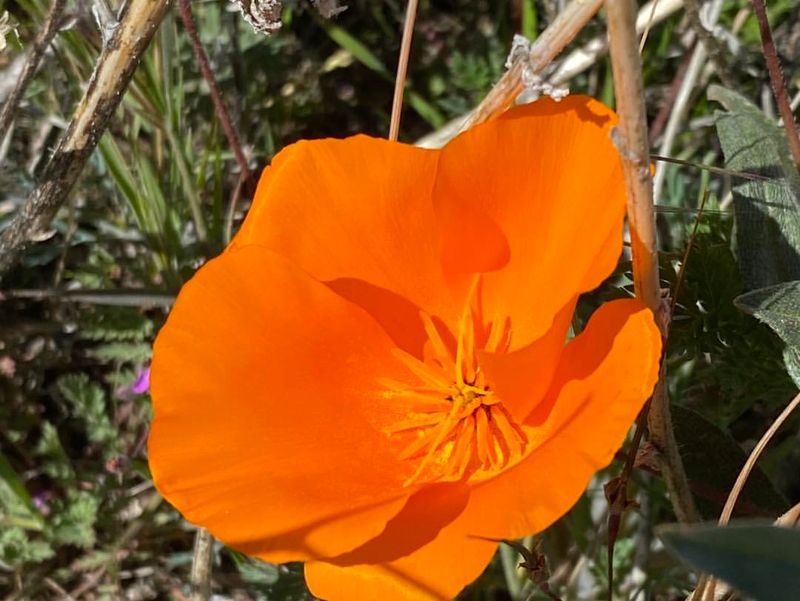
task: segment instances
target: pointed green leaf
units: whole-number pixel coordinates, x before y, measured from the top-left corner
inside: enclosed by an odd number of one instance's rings
[[[792,159],[784,131],[746,99],[736,93],[718,86],[710,86],[708,97],[719,102],[729,111],[717,113],[716,128],[725,155],[726,169],[755,174],[768,179],[740,179],[733,188],[734,207],[736,222],[736,242],[739,264],[747,289],[757,289],[800,278],[800,175]]]
[[[735,301],[736,306],[743,311],[753,315],[770,326],[784,341],[787,346],[784,356],[788,371],[796,383],[800,386],[800,279],[756,290],[740,296]]]
[[[747,458],[740,445],[727,433],[697,412],[680,405],[672,405],[672,418],[675,435],[694,499],[703,519],[712,519],[718,517],[723,507],[729,492]],[[778,492],[766,473],[756,465],[740,496],[734,515],[744,517],[770,517],[784,512],[787,500]]]
[[[741,522],[724,528],[709,523],[687,527],[672,525],[657,529],[659,535],[669,548],[697,570],[712,574],[757,601],[784,601],[795,599],[800,589],[800,529],[781,528],[762,522]]]

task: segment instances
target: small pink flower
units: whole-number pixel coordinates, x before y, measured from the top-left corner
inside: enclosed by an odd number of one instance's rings
[[[137,378],[129,390],[134,394],[139,395],[149,392],[150,386],[150,367],[148,366],[139,372]]]

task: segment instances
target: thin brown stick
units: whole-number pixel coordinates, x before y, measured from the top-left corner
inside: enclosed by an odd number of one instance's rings
[[[4,140],[13,121],[16,110],[29,84],[36,72],[44,54],[58,30],[66,0],[53,0],[44,24],[34,41],[26,62],[15,87],[7,99],[0,113],[0,141]]]
[[[762,41],[762,45],[776,102],[783,121],[791,151],[796,164],[800,167],[800,134],[797,129],[791,108],[791,101],[787,89],[768,20],[764,0],[751,0],[758,22]]]
[[[177,0],[178,8],[195,57],[199,65],[202,74],[209,88],[210,95],[217,115],[240,170],[247,182],[252,183],[250,170],[237,133],[229,113],[220,93],[219,88],[198,34],[191,7],[190,0]]]
[[[456,135],[466,126],[471,126],[489,119],[494,113],[488,108],[488,102],[500,106],[500,111],[511,104],[517,96],[510,96],[513,92],[513,81],[508,74],[499,80],[498,84],[504,91],[490,92],[491,100],[487,97],[480,106],[467,114],[452,120],[438,130],[427,135],[417,141],[418,145],[428,148],[439,148]],[[604,33],[574,50],[560,62],[555,72],[548,78],[548,82],[554,85],[564,84],[593,65],[607,53],[607,37]],[[655,0],[640,9],[637,19],[637,32],[643,32],[650,21],[650,15],[654,12],[652,24],[659,23],[678,11],[682,6],[683,0]],[[573,28],[574,24],[557,20],[551,24],[543,34],[567,44],[571,41],[567,37],[556,32],[546,33],[552,29]],[[531,55],[540,53],[540,44],[538,39],[532,45]],[[545,48],[551,55],[551,61],[563,48]],[[548,64],[537,58],[537,62],[543,70]],[[502,101],[501,95],[508,95],[507,101]],[[480,110],[482,115],[476,114]]]
[[[642,53],[646,44],[652,24],[654,23],[654,19],[656,12],[658,6],[659,0],[655,0],[652,4],[652,8],[649,16],[647,24],[641,36],[638,50],[640,55]]]
[[[163,16],[169,0],[128,0],[119,23],[107,45],[103,49],[91,79],[82,99],[76,108],[67,131],[63,134],[36,187],[0,236],[0,276],[12,266],[23,250],[39,239],[47,237],[49,224],[76,182],[120,102],[130,80],[140,60]]]
[[[713,65],[716,72],[720,79],[726,87],[732,88],[736,85],[734,79],[731,75],[728,62],[726,58],[726,53],[724,44],[720,42],[706,26],[703,22],[700,13],[701,9],[700,0],[684,0],[685,12],[688,22],[698,39],[705,49],[705,53]],[[712,28],[715,24],[716,18],[711,18],[712,23],[709,24]]]
[[[635,293],[653,312],[662,327],[662,336],[666,338],[668,319],[659,319],[663,314],[658,267],[655,215],[652,196],[652,182],[649,170],[649,151],[640,58],[638,51],[635,24],[636,6],[634,0],[607,0],[606,4],[613,74],[620,124],[618,129],[621,154],[628,195],[628,216],[630,231]],[[696,521],[697,514],[672,428],[663,365],[662,375],[654,391],[648,414],[648,423],[651,440],[660,451],[663,465],[662,470],[676,515],[681,522]]]
[[[737,500],[758,460],[766,447],[782,425],[800,404],[800,395],[798,393],[775,420],[754,447],[740,471],[723,508],[718,522],[720,526],[726,526],[730,519]],[[698,582],[698,588],[706,601],[713,601],[715,597],[716,585],[716,579],[709,577],[702,588]]]
[[[404,93],[412,39],[418,4],[418,0],[409,0],[406,13],[396,77],[393,100],[389,134],[389,140],[394,141],[398,139]]]
[[[623,514],[628,505],[627,493],[628,483],[634,467],[637,453],[647,426],[647,417],[650,400],[642,409],[637,417],[634,434],[629,449],[622,471],[618,479],[616,495],[609,504],[607,532],[607,579],[608,583],[607,592],[609,601],[613,600],[614,575],[613,564],[615,545]]]
[[[665,126],[670,115],[679,91],[687,74],[688,68],[692,60],[692,49],[696,46],[692,45],[681,61],[674,78],[663,100],[661,107],[650,125],[648,134],[650,143],[654,145]]]
[[[798,406],[800,406],[800,395],[798,393],[775,420],[754,447],[739,474],[731,490],[721,513],[719,521],[719,526],[725,526],[729,521],[736,502],[752,470],[766,447],[778,430]]]
[[[534,76],[540,74],[544,69],[564,48],[597,12],[604,0],[571,0],[550,25],[533,43],[529,53],[520,53],[512,57],[512,62],[510,67],[481,103],[465,119],[462,130],[466,130],[475,125],[489,120],[505,110],[524,89],[524,76],[529,75]]]
[[[201,528],[197,530],[195,537],[191,570],[190,575],[191,592],[190,601],[209,601],[211,594],[211,577],[214,540],[210,533],[205,529]]]
[[[682,259],[681,264],[672,293],[672,298],[670,304],[670,316],[674,315],[674,312],[683,283],[685,275],[687,263],[695,242],[698,233],[698,229],[703,216],[704,210],[708,199],[710,195],[710,190],[706,187],[694,223],[693,228],[688,241],[687,246]]]
[[[648,414],[651,401],[649,400],[638,416],[635,426],[635,430],[624,465],[619,477],[619,494],[622,500],[616,507],[609,507],[608,546],[608,599],[612,600],[613,592],[614,575],[613,568],[614,546],[616,539],[616,533],[613,528],[618,528],[622,515],[628,504],[627,499],[627,491],[628,483],[634,467],[636,458],[647,424]],[[683,280],[687,262],[697,235],[698,229],[709,194],[709,190],[706,190],[696,216],[694,226],[685,251],[673,292],[673,296],[670,308],[670,315],[672,315]],[[612,524],[612,520],[616,520],[616,524]]]

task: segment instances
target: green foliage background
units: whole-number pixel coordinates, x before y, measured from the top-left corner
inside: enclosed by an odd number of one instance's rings
[[[2,283],[0,323],[0,593],[14,599],[80,598],[179,599],[186,595],[193,531],[153,490],[145,461],[149,398],[131,389],[150,359],[150,344],[175,293],[203,261],[221,251],[242,219],[247,204],[231,202],[240,177],[176,12],[171,8],[80,184],[54,222],[52,236],[34,246]],[[745,264],[755,241],[741,236],[738,165],[721,174],[701,167],[727,165],[714,123],[721,106],[706,94],[720,74],[711,70],[697,81],[673,155],[689,164],[669,165],[659,209],[663,284],[676,298],[668,355],[670,395],[675,406],[676,432],[703,515],[714,520],[748,451],[798,389],[787,371],[793,340],[771,320],[775,307],[758,304],[745,313],[733,302],[749,289],[742,275],[760,267]],[[322,19],[306,2],[286,2],[282,30],[272,38],[256,35],[227,2],[214,0],[193,4],[200,34],[252,165],[262,168],[281,147],[301,138],[386,133],[405,3],[394,0],[353,0],[335,20]],[[473,108],[501,75],[513,34],[521,31],[534,38],[556,15],[561,4],[554,0],[479,1],[423,0],[419,9],[401,137],[410,143]],[[69,3],[65,22],[20,108],[0,163],[0,229],[31,189],[81,94],[100,50],[101,36],[85,3]],[[614,558],[615,599],[682,599],[693,584],[690,572],[654,542],[652,526],[674,520],[660,477],[637,470],[633,482],[641,506],[625,514]],[[598,599],[607,586],[606,513],[601,484],[621,469],[617,462],[597,477],[575,508],[541,537],[557,590],[567,598]],[[772,442],[740,504],[741,514],[773,518],[800,499],[799,418],[795,415]],[[756,23],[744,0],[725,2],[722,19],[726,80],[775,122]],[[262,565],[218,545],[215,553],[214,590],[227,599],[308,599],[299,567]],[[642,55],[650,123],[668,106],[673,82],[679,78],[692,30],[680,11],[654,28]],[[768,7],[790,89],[796,93],[800,67],[800,4],[779,0]],[[6,2],[16,28],[0,58],[0,69],[7,74],[25,53],[48,8],[43,0]],[[498,556],[482,578],[463,593],[465,599],[541,598],[532,585],[504,569],[516,559]],[[614,102],[609,62],[602,57],[570,83],[571,90]],[[617,273],[599,290],[582,300],[576,328],[602,299],[631,294],[630,266],[624,256]],[[597,18],[578,36],[577,45],[604,33],[603,21]],[[800,303],[781,306],[781,320],[795,319]],[[726,449],[710,458],[710,449]]]

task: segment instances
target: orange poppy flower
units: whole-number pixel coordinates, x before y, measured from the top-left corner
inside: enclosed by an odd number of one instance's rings
[[[621,252],[625,191],[620,161],[609,135],[617,116],[593,99],[573,96],[558,103],[548,99],[510,110],[504,116],[460,135],[439,152],[357,135],[343,140],[302,141],[284,149],[264,172],[248,217],[228,250],[202,268],[183,289],[155,344],[151,378],[155,414],[149,443],[150,463],[156,487],[191,522],[203,526],[231,547],[271,562],[304,561],[309,590],[322,599],[450,599],[483,571],[497,547],[490,539],[520,537],[546,528],[573,506],[595,471],[607,465],[656,382],[661,341],[651,313],[638,300],[614,300],[596,311],[581,334],[565,342],[578,295],[597,287],[613,270]]]

